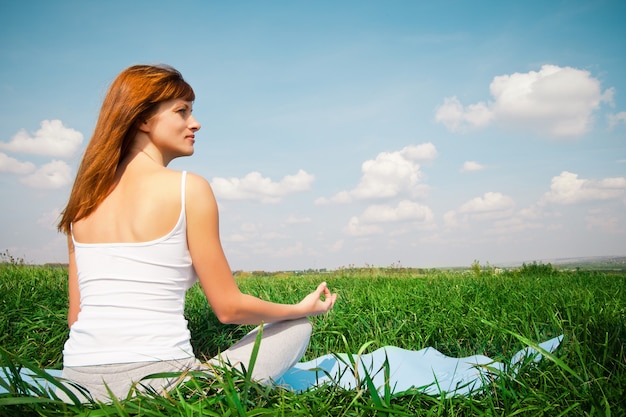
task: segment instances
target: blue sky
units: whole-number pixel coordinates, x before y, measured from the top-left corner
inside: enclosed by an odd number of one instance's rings
[[[81,155],[89,139],[106,87],[121,70],[136,63],[166,63],[179,69],[197,92],[194,113],[202,124],[194,156],[173,161],[171,168],[203,174],[212,184],[220,205],[222,242],[233,270],[279,270],[391,264],[417,267],[468,266],[475,260],[493,264],[581,256],[626,255],[626,3],[622,1],[487,1],[483,2],[353,1],[250,1],[228,2],[200,1],[35,1],[3,2],[0,12],[0,249],[31,262],[66,262],[65,239],[53,228],[60,210],[64,207]]]

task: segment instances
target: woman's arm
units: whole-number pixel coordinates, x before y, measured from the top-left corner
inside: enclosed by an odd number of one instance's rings
[[[325,283],[321,283],[317,288],[297,304],[280,304],[269,302],[241,292],[236,284],[222,248],[219,233],[219,218],[217,204],[209,183],[201,177],[189,173],[187,177],[186,199],[187,233],[188,244],[194,266],[209,303],[221,323],[246,324],[259,324],[323,314],[332,308],[336,299],[336,294],[331,294]]]
[[[68,317],[68,325],[70,328],[77,319],[78,314],[80,311],[80,294],[78,282],[77,270],[74,249],[74,247],[71,236],[68,236],[68,252],[69,256],[68,279],[68,296],[69,300]]]

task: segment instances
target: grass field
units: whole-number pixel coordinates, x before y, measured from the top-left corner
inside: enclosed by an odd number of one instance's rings
[[[296,302],[323,279],[340,295],[334,310],[326,316],[314,318],[314,333],[305,359],[336,352],[357,352],[368,343],[366,353],[388,344],[415,350],[430,346],[449,356],[457,357],[482,354],[503,362],[525,346],[522,340],[543,341],[561,334],[566,335],[556,354],[534,366],[526,366],[516,377],[500,377],[486,392],[470,397],[432,397],[414,391],[394,396],[371,395],[365,383],[361,389],[345,390],[331,385],[299,394],[284,390],[264,388],[235,371],[213,379],[198,375],[166,397],[145,395],[111,404],[73,405],[26,394],[27,385],[17,380],[10,383],[11,394],[0,394],[0,415],[73,415],[98,416],[121,415],[161,416],[240,415],[333,415],[342,416],[365,415],[423,416],[518,415],[591,415],[626,416],[626,274],[586,271],[558,271],[550,265],[531,264],[513,271],[499,271],[474,265],[465,272],[423,271],[401,268],[346,268],[328,273],[256,275],[238,277],[240,287],[246,292],[278,302]],[[66,271],[61,267],[43,267],[5,263],[0,265],[0,350],[2,366],[61,369],[61,348],[68,334],[66,323]],[[249,327],[221,325],[211,311],[199,287],[195,285],[188,293],[186,312],[197,356],[209,356],[227,347],[248,331]]]

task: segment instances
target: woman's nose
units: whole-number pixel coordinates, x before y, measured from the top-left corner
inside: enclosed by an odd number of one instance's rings
[[[196,131],[200,130],[201,126],[201,124],[196,120],[194,116],[191,116],[190,123],[190,128],[195,131]]]

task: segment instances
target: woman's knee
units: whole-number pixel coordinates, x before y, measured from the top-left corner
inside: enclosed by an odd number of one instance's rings
[[[304,317],[299,319],[293,320],[293,328],[297,329],[299,335],[300,334],[301,334],[307,338],[310,338],[312,331],[312,324],[308,317]]]
[[[308,343],[312,333],[312,324],[308,318],[304,317],[298,319],[276,322],[266,326],[264,330],[264,337],[273,337],[277,336],[283,339],[287,342],[299,343]]]

